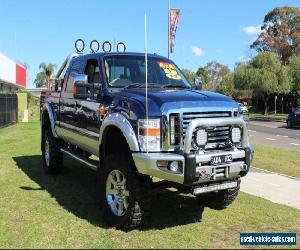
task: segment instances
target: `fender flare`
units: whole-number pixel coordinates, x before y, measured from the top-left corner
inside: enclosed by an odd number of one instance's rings
[[[103,136],[105,136],[105,133],[107,129],[111,126],[118,127],[116,128],[120,129],[127,142],[129,146],[131,151],[140,151],[139,144],[137,138],[133,129],[130,123],[126,118],[126,117],[119,113],[112,113],[107,116],[103,122],[100,128],[99,143],[101,145],[103,140]]]
[[[55,138],[59,138],[58,137],[55,126],[56,126],[56,121],[57,121],[55,112],[54,112],[52,107],[50,103],[46,102],[43,106],[42,111],[41,121],[41,125],[43,128],[44,119],[45,111],[46,113],[47,111],[50,122],[52,133]]]

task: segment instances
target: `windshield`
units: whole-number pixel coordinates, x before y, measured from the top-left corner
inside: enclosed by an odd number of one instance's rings
[[[132,88],[145,87],[145,58],[140,56],[112,56],[110,57],[106,57],[104,61],[106,77],[109,87],[117,88],[132,87]],[[172,62],[152,57],[148,57],[148,79],[149,87],[157,87],[161,88],[165,87],[176,88],[190,88],[191,86],[177,67]]]

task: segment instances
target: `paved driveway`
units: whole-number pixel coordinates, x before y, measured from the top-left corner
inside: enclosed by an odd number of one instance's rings
[[[292,207],[300,209],[300,179],[295,178],[286,176],[256,168],[251,168],[250,172],[242,179],[241,186],[241,191],[260,197],[267,199],[275,203],[283,204]]]

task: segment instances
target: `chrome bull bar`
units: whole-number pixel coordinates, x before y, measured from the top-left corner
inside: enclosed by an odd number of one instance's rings
[[[234,125],[240,127],[242,130],[242,134],[241,143],[242,147],[246,147],[249,145],[248,134],[246,123],[243,119],[244,118],[235,118],[229,117],[231,118],[221,118],[223,119],[217,118],[195,119],[190,122],[188,126],[186,131],[183,149],[184,154],[188,154],[191,152],[192,142],[192,137],[194,132],[197,127],[202,127],[223,126]]]

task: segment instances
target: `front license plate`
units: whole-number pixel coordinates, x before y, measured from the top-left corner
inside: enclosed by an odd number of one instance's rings
[[[232,162],[232,155],[230,154],[227,155],[216,156],[212,156],[211,159],[211,164],[214,165],[224,164]]]

